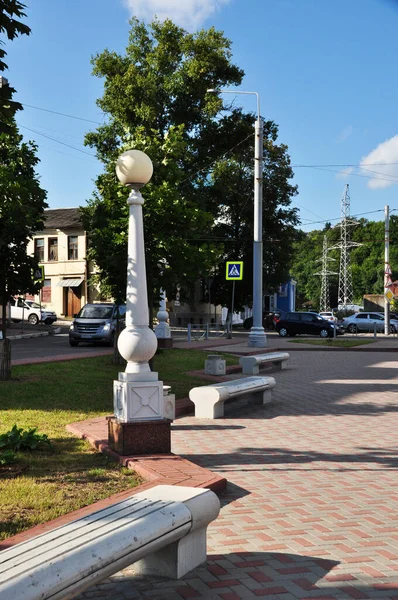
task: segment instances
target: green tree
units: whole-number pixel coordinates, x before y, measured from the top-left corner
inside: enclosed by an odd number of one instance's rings
[[[382,294],[384,289],[384,222],[377,222],[360,219],[350,229],[350,239],[360,245],[351,249],[350,254],[350,259],[355,303],[362,304],[364,294]],[[330,229],[325,227],[324,231],[301,232],[295,246],[292,274],[297,281],[298,306],[302,306],[306,302],[311,302],[315,307],[319,307],[320,283],[320,278],[313,275],[320,270],[317,261],[322,255],[322,248],[323,234],[327,233],[329,246],[334,246],[340,241],[340,231],[338,227]],[[398,218],[395,214],[390,219],[390,262],[393,280],[398,278]],[[337,298],[338,276],[330,277],[332,306],[337,306]],[[339,250],[331,250],[330,256],[336,259],[334,271],[339,271],[339,263],[340,255]]]
[[[43,212],[46,205],[46,193],[40,186],[38,177],[34,170],[39,160],[36,155],[37,147],[33,142],[24,142],[14,122],[12,133],[0,133],[0,300],[4,316],[7,302],[10,296],[27,292],[33,293],[37,290],[37,286],[32,279],[32,270],[37,268],[38,264],[36,259],[27,255],[27,244],[34,232],[43,228]],[[2,326],[3,337],[6,338],[6,319],[3,317]]]
[[[8,40],[12,40],[19,35],[25,34],[30,35],[30,28],[26,25],[18,20],[27,15],[23,12],[26,6],[17,0],[0,0],[0,33],[8,38]],[[3,78],[0,88],[0,132],[11,132],[13,127],[12,120],[17,110],[22,110],[21,104],[12,100],[12,96],[15,91],[11,86],[5,83]],[[0,47],[0,72],[6,71],[7,66],[3,59],[6,57],[6,51]],[[0,45],[4,45],[4,41],[0,39]]]
[[[207,89],[241,84],[243,72],[231,62],[231,43],[213,27],[191,35],[168,20],[147,25],[133,18],[128,46],[123,56],[107,50],[93,58],[94,74],[104,79],[104,93],[97,103],[107,116],[107,123],[86,136],[86,143],[95,149],[105,171],[96,180],[96,190],[88,205],[82,209],[90,242],[89,257],[96,262],[101,290],[119,299],[125,295],[127,219],[127,190],[118,185],[114,172],[116,159],[122,151],[133,147],[145,151],[154,162],[154,176],[144,190],[144,220],[148,286],[150,306],[161,287],[167,290],[170,297],[177,284],[181,284],[181,299],[191,301],[193,283],[201,276],[215,278],[214,268],[234,253],[233,244],[238,244],[239,254],[251,253],[253,190],[253,115],[244,113],[234,106],[223,106],[221,98],[207,93]],[[271,236],[281,238],[281,225],[288,229],[296,214],[288,209],[289,199],[296,191],[285,184],[291,173],[286,148],[275,144],[277,128],[271,121],[266,126],[266,171],[267,204],[265,210],[265,220]],[[246,203],[243,217],[237,222],[243,203]],[[285,234],[282,246],[287,255]],[[223,291],[220,285],[218,296],[222,297]],[[226,220],[224,225],[219,224],[222,217]],[[236,241],[244,237],[244,245]]]

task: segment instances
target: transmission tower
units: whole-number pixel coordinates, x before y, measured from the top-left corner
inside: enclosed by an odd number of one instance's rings
[[[341,234],[340,243],[333,247],[340,249],[340,262],[339,277],[338,300],[338,305],[348,306],[353,304],[353,291],[352,276],[350,260],[350,249],[361,245],[361,244],[350,241],[349,236],[348,227],[358,223],[350,219],[350,205],[349,184],[346,184],[341,201],[341,224],[340,222]]]
[[[322,258],[316,262],[321,262],[322,266],[321,271],[314,275],[321,275],[321,284],[320,307],[320,312],[331,311],[330,304],[329,275],[337,275],[337,272],[329,271],[328,268],[328,263],[336,260],[328,256],[329,249],[328,246],[327,236],[324,234],[323,243],[323,249]]]

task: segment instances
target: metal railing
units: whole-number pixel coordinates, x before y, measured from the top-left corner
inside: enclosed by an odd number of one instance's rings
[[[230,323],[226,323],[225,325],[219,324],[200,324],[188,323],[187,328],[187,341],[192,341],[207,340],[211,338],[222,337],[227,337],[230,333]]]

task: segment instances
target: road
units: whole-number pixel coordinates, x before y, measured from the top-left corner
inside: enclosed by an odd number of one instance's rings
[[[24,359],[46,358],[59,355],[75,356],[86,355],[89,353],[96,355],[100,353],[109,353],[112,351],[108,347],[97,345],[81,344],[77,347],[72,348],[69,344],[68,337],[67,328],[62,328],[62,333],[54,335],[42,337],[18,339],[12,340],[12,363]]]

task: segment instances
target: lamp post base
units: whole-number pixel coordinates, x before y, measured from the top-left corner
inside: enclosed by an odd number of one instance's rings
[[[264,328],[262,327],[252,327],[249,334],[248,341],[248,347],[263,348],[268,346],[267,339]]]
[[[167,419],[152,420],[129,422],[123,422],[115,417],[107,417],[108,423],[108,443],[110,448],[119,454],[124,455],[135,455],[166,454],[171,452],[171,420]]]

